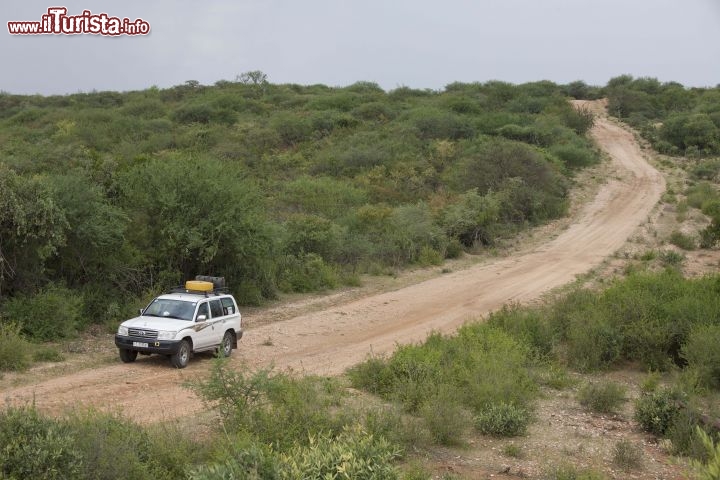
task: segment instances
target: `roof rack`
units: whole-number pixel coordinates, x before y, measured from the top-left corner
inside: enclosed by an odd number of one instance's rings
[[[201,295],[206,297],[215,296],[228,293],[229,291],[228,287],[215,288],[210,291],[195,290],[186,288],[182,285],[178,285],[169,289],[166,293],[179,293],[186,294]]]
[[[208,297],[211,295],[218,295],[228,293],[229,289],[226,287],[224,277],[218,277],[197,275],[194,281],[189,281],[184,285],[172,287],[167,293],[179,293],[201,295]],[[198,288],[192,288],[193,286]]]

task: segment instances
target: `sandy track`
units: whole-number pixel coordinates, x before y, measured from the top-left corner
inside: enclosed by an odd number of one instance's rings
[[[638,225],[645,220],[665,189],[664,177],[646,162],[632,134],[601,115],[591,133],[600,147],[609,154],[616,177],[604,184],[594,199],[584,206],[571,226],[554,239],[524,254],[479,265],[390,292],[370,296],[282,321],[253,327],[249,318],[246,335],[230,363],[234,366],[270,366],[323,375],[338,374],[370,355],[391,352],[395,344],[422,341],[430,331],[451,332],[467,320],[476,318],[509,302],[526,302],[570,281],[597,265],[622,246]],[[206,357],[192,362],[185,370],[172,370],[163,357],[142,357],[133,365],[116,364],[83,371],[0,392],[6,403],[34,403],[43,410],[59,412],[83,405],[118,411],[141,422],[175,418],[202,409],[202,403],[182,384],[207,372],[211,363]],[[585,103],[599,113],[600,103]]]

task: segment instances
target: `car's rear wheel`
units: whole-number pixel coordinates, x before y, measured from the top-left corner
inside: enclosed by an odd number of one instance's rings
[[[136,350],[132,350],[120,348],[119,350],[119,354],[120,358],[123,363],[131,363],[135,361],[137,357],[138,353]]]
[[[189,361],[191,353],[190,343],[186,340],[182,340],[176,353],[170,356],[170,360],[172,365],[177,368],[181,369],[186,367]]]
[[[234,343],[235,343],[235,336],[232,331],[228,330],[225,333],[218,351],[218,355],[222,357],[228,357],[231,355]]]

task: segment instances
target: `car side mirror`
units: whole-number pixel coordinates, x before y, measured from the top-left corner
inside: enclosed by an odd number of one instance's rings
[[[205,321],[207,319],[206,315],[198,315],[196,318],[196,322]]]
[[[143,314],[143,310],[141,307],[139,310],[139,315],[142,316]]]

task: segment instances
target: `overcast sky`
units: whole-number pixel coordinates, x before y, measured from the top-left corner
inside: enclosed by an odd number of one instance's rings
[[[28,94],[56,94],[108,90],[138,90],[155,85],[163,88],[194,80],[210,85],[219,80],[234,80],[237,74],[252,70],[263,70],[271,82],[344,86],[361,80],[376,82],[387,90],[403,86],[439,89],[454,81],[471,82],[497,79],[515,83],[548,79],[562,84],[578,79],[600,86],[619,74],[656,77],[662,81],[678,81],[689,86],[714,86],[720,83],[720,0],[372,0],[237,0],[75,1],[3,0],[0,9],[3,30],[0,34],[0,91]],[[148,21],[152,30],[148,36],[52,35],[23,36],[8,34],[7,21],[40,21],[49,6],[65,5],[72,16],[85,11]]]

